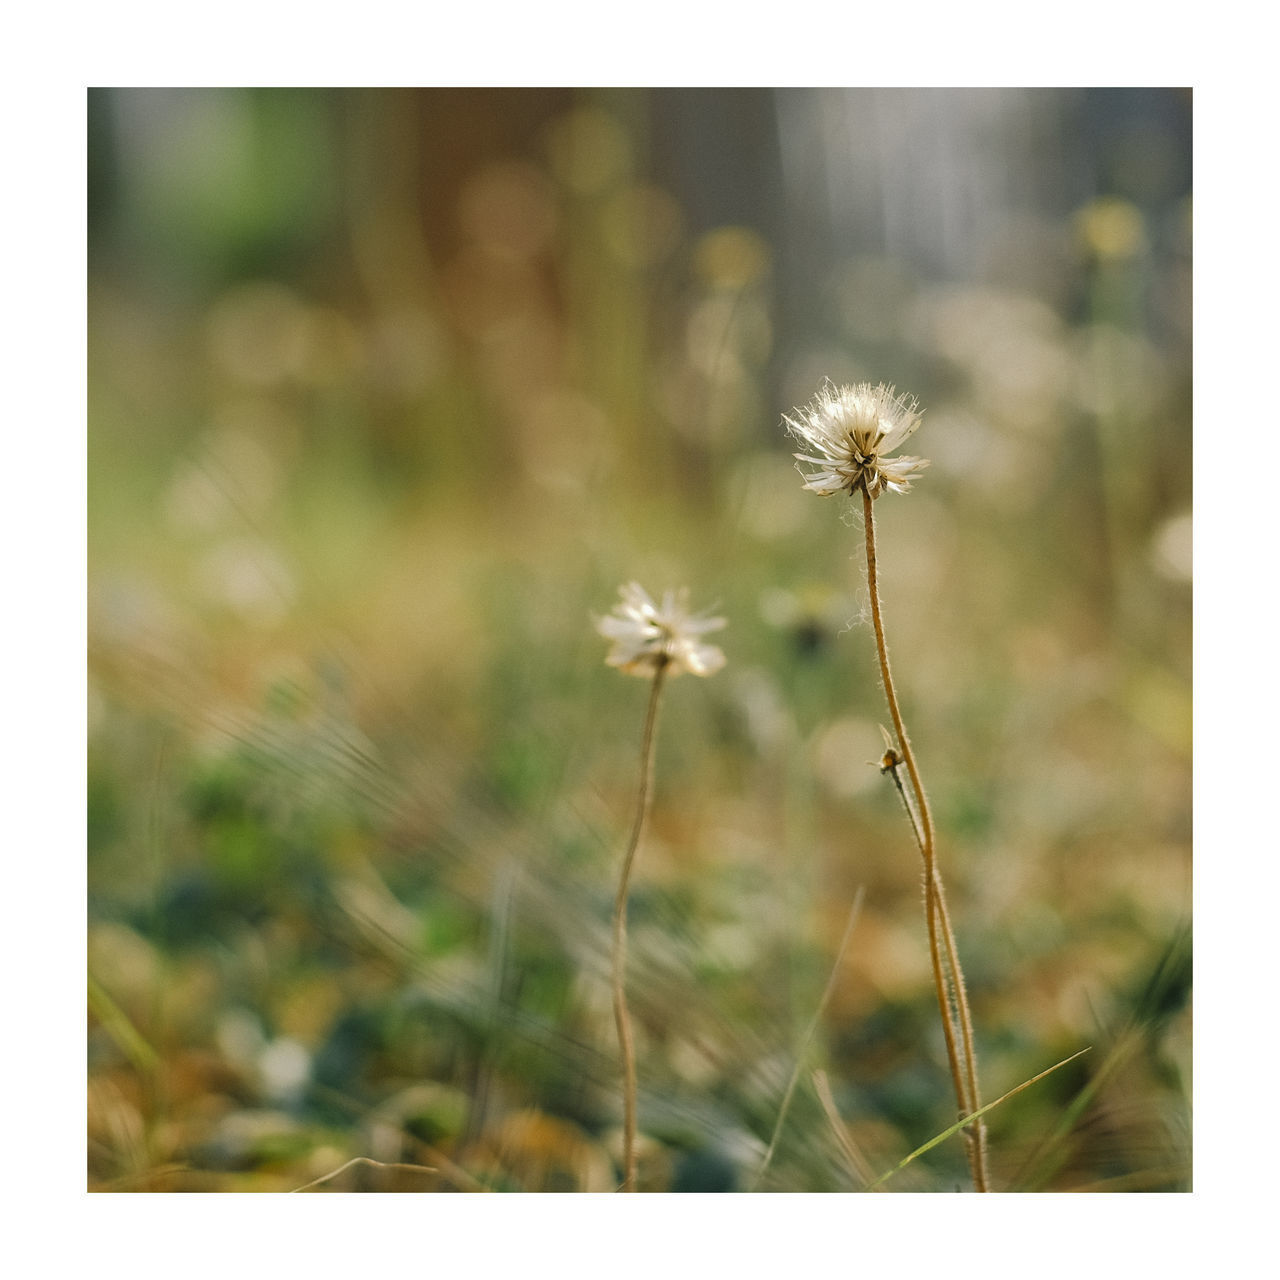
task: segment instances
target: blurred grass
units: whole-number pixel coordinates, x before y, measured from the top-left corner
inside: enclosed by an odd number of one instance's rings
[[[874,768],[884,714],[863,607],[856,523],[801,490],[778,420],[824,376],[897,381],[927,406],[918,449],[934,463],[912,493],[878,508],[886,614],[912,734],[936,810],[989,1098],[1089,1044],[1093,1051],[991,1113],[993,1175],[1008,1189],[1184,1190],[1190,1183],[1190,648],[1189,195],[1177,182],[1109,190],[1110,157],[1131,136],[1134,100],[1041,91],[1027,101],[1059,122],[1102,118],[1079,190],[1037,207],[1030,254],[995,216],[987,267],[947,273],[858,224],[812,243],[781,141],[758,136],[775,100],[767,92],[139,91],[90,94],[89,1186],[98,1189],[288,1190],[368,1157],[314,1190],[610,1189],[621,1121],[606,949],[614,877],[632,801],[643,687],[607,669],[592,624],[625,580],[682,585],[728,618],[723,674],[674,684],[663,713],[653,825],[637,865],[630,988],[638,1040],[643,1186],[673,1190],[739,1190],[751,1182],[859,887],[866,905],[811,1053],[857,1148],[878,1174],[953,1122],[921,919],[918,861],[893,795]],[[801,1084],[764,1187],[780,1190],[851,1190],[846,1156],[816,1093]],[[955,1140],[896,1175],[893,1190],[949,1190],[966,1180]],[[1154,99],[1177,150],[1178,95]],[[781,117],[834,101],[779,94]],[[858,156],[826,153],[833,192]],[[861,120],[875,104],[851,94],[844,109]],[[692,160],[732,136],[716,167]]]

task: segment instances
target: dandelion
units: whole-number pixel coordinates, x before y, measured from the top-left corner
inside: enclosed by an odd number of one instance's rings
[[[707,677],[723,667],[726,657],[720,649],[702,642],[701,635],[725,626],[725,619],[688,613],[686,591],[665,591],[660,608],[637,582],[620,587],[621,600],[610,615],[596,621],[597,630],[614,644],[605,661],[627,674],[651,677],[652,683],[641,743],[640,777],[634,822],[622,865],[613,916],[613,1006],[623,1065],[624,1129],[622,1191],[636,1191],[636,1073],[634,1049],[625,992],[627,906],[630,876],[650,807],[656,727],[660,696],[666,677],[686,672]]]
[[[661,668],[673,675],[686,671],[699,676],[709,676],[724,666],[725,658],[720,648],[702,643],[700,636],[725,626],[724,618],[691,615],[687,608],[687,591],[665,591],[660,608],[638,583],[633,582],[619,589],[622,600],[611,613],[597,622],[597,630],[614,644],[605,662],[629,674],[649,677]]]
[[[783,419],[792,434],[815,451],[794,456],[821,469],[807,475],[805,488],[822,496],[862,493],[868,590],[883,685],[897,741],[886,736],[886,751],[879,764],[882,772],[890,774],[903,800],[923,860],[927,923],[932,969],[955,1094],[962,1116],[970,1116],[981,1109],[971,1015],[936,854],[936,841],[930,808],[902,715],[890,667],[879,592],[873,500],[887,489],[904,494],[928,460],[915,457],[887,457],[913,434],[921,422],[917,401],[881,384],[837,388],[828,382],[808,406]],[[985,1126],[979,1117],[965,1132],[975,1189],[987,1191]],[[899,769],[905,765],[915,804],[903,787]]]
[[[828,381],[807,407],[784,419],[792,435],[815,452],[794,454],[798,460],[821,468],[808,474],[805,488],[825,497],[843,492],[852,496],[861,488],[873,499],[886,490],[907,493],[916,474],[929,464],[926,459],[909,456],[889,458],[920,426],[921,418],[915,398],[894,395],[894,388],[866,383],[838,388]]]

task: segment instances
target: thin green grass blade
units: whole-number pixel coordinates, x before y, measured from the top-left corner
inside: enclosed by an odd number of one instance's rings
[[[865,895],[865,888],[861,886],[857,890],[835,959],[825,987],[815,1011],[796,1051],[794,1068],[785,1090],[769,1145],[765,1155],[751,1182],[749,1190],[755,1191],[764,1176],[774,1156],[809,1048],[836,985],[844,956],[858,920]]]
[[[152,1072],[159,1064],[159,1058],[156,1052],[136,1028],[125,1013],[95,978],[88,976],[88,1002],[90,1010],[122,1051],[139,1071]]]
[[[1055,1175],[1066,1161],[1070,1153],[1067,1140],[1087,1108],[1110,1076],[1136,1048],[1136,1039],[1127,1032],[1105,1057],[1096,1071],[1062,1112],[1056,1125],[1015,1180],[1015,1187],[1027,1191],[1041,1190]]]
[[[906,1156],[898,1165],[887,1171],[866,1187],[868,1191],[876,1189],[917,1158],[968,1126],[975,1119],[984,1115],[1014,1096],[1090,1050],[1088,1046],[1032,1077],[943,1131]]]
[[[1028,1160],[1013,1183],[1018,1190],[1035,1191],[1043,1189],[1061,1169],[1071,1154],[1068,1139],[1081,1117],[1108,1080],[1142,1047],[1143,1040],[1162,1019],[1162,1013],[1173,999],[1180,1008],[1178,993],[1190,988],[1190,928],[1184,924],[1175,934],[1159,958],[1153,972],[1136,1001],[1136,1009],[1118,1030],[1109,1030],[1095,1013],[1094,1020],[1099,1036],[1114,1043],[1089,1080],[1061,1115],[1057,1124]]]

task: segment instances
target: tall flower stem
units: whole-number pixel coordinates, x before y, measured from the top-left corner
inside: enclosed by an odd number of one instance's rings
[[[661,692],[668,665],[667,660],[661,659],[655,664],[642,738],[640,765],[640,777],[634,822],[622,865],[613,916],[612,940],[613,966],[613,1005],[623,1065],[624,1106],[623,1180],[620,1191],[636,1192],[636,1103],[637,1083],[634,1048],[625,988],[627,937],[627,907],[630,879],[637,850],[647,821],[651,800],[655,733]]]
[[[873,499],[864,483],[862,489],[869,596],[883,684],[900,751],[914,791],[919,820],[913,822],[924,864],[926,911],[933,976],[956,1097],[962,1116],[971,1114],[981,1107],[972,1024],[966,991],[937,862],[933,822],[927,798],[905,726],[892,677],[879,598]],[[976,1191],[988,1191],[985,1125],[979,1119],[966,1135],[968,1157]],[[942,954],[944,949],[951,982],[950,995]],[[959,1022],[959,1045],[955,1027]]]

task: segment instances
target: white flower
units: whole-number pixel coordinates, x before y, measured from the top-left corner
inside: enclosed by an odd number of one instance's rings
[[[914,397],[894,395],[894,388],[866,383],[838,388],[828,382],[808,406],[794,411],[796,418],[783,417],[792,435],[814,451],[793,456],[821,469],[807,474],[805,488],[824,496],[843,492],[853,495],[863,487],[872,499],[886,489],[905,494],[915,474],[929,464],[919,457],[887,457],[913,434],[922,420]]]
[[[725,626],[724,618],[689,615],[686,605],[687,591],[665,591],[660,608],[639,584],[633,582],[620,588],[621,602],[614,607],[613,613],[597,621],[597,630],[614,644],[605,662],[629,674],[648,676],[665,666],[672,675],[685,671],[702,676],[714,674],[725,664],[725,656],[719,648],[701,642],[701,635]]]

